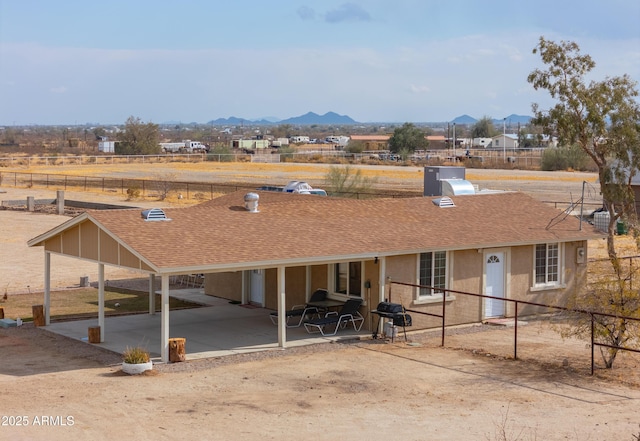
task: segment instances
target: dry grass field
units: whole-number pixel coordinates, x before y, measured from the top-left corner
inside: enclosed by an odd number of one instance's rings
[[[316,163],[286,163],[214,162],[176,162],[172,163],[87,164],[81,165],[69,164],[18,166],[0,168],[0,172],[5,173],[17,172],[24,173],[54,174],[81,177],[104,177],[126,179],[142,179],[207,183],[214,183],[264,185],[283,185],[292,180],[304,180],[316,187],[322,187],[327,184],[326,178],[330,168],[343,165]],[[591,202],[599,200],[595,186],[597,177],[596,173],[570,172],[539,172],[523,170],[466,169],[466,178],[480,189],[489,189],[523,191],[543,200],[552,201],[575,201],[582,195],[584,182],[585,195]],[[395,165],[369,165],[367,166],[352,166],[353,170],[374,181],[373,188],[411,191],[421,195],[424,184],[423,167]],[[11,185],[11,175],[6,178],[7,185]]]

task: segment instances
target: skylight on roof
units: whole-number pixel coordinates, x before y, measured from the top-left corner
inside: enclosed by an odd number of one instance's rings
[[[436,199],[433,199],[432,202],[437,206],[443,208],[451,207],[455,207],[455,205],[453,201],[450,197],[444,196]]]

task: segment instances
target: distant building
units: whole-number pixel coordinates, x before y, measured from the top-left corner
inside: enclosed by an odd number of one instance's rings
[[[114,153],[115,151],[115,141],[99,141],[98,146],[98,150],[99,152],[108,153]]]
[[[499,148],[514,149],[519,147],[519,142],[517,134],[500,134],[502,135],[497,135],[491,138],[492,140],[490,147],[493,148]]]
[[[364,144],[364,151],[388,150],[388,143],[391,135],[350,135],[351,142],[352,141]]]
[[[271,146],[275,148],[278,148],[284,146],[288,146],[289,144],[289,138],[278,138],[271,141]]]
[[[251,150],[264,149],[270,147],[270,141],[265,139],[238,139],[232,141],[232,147],[236,149]]]
[[[426,147],[430,150],[440,149],[444,149],[448,147],[447,138],[443,135],[430,135],[426,136],[426,138],[429,143],[428,147]],[[460,141],[459,139],[458,142]]]
[[[484,148],[491,147],[493,139],[494,138],[487,138],[482,137],[478,138],[473,138],[472,143],[472,147],[477,148]]]

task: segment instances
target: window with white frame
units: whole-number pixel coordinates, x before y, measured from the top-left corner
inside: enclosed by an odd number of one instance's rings
[[[419,289],[418,298],[428,298],[437,295],[442,295],[443,291],[437,288],[446,288],[447,272],[447,255],[446,251],[438,251],[434,252],[419,253],[419,277],[418,284],[424,286]]]
[[[535,286],[553,286],[561,283],[560,276],[560,245],[557,243],[548,243],[546,244],[537,244],[535,247],[535,275],[534,273]]]
[[[337,293],[349,296],[362,297],[362,271],[363,267],[362,262],[357,261],[355,262],[348,262],[338,263],[334,265],[334,292]]]

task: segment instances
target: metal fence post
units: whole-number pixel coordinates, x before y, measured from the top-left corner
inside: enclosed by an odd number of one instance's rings
[[[517,340],[518,320],[518,301],[516,301],[515,304],[515,311],[514,332],[514,360],[517,360]]]
[[[442,296],[442,323],[441,342],[441,346],[444,347],[445,343],[445,327],[446,319],[445,321],[446,301],[446,297],[447,293],[443,291]]]
[[[595,329],[594,322],[594,314],[590,312],[591,320],[591,374],[593,377],[594,373],[594,333]]]

